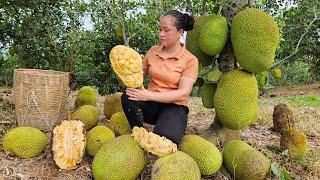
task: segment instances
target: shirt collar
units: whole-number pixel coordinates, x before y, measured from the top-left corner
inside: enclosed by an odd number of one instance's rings
[[[181,42],[182,48],[171,57],[168,58],[172,58],[177,60],[181,58],[184,53],[186,49],[185,44],[182,44]],[[155,55],[164,59],[165,59],[163,46],[161,45],[159,45],[157,50],[155,51]]]

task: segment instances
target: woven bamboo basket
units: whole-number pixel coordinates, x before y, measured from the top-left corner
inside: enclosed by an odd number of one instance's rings
[[[64,117],[65,109],[65,105],[68,97],[69,91],[69,73],[57,71],[49,70],[27,69],[15,69],[14,72],[13,89],[14,95],[14,99],[16,115],[18,126],[28,126],[37,128],[46,132],[51,131],[58,120],[60,120]]]

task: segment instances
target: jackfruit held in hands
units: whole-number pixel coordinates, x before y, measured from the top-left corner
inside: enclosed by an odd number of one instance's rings
[[[265,71],[271,67],[274,61],[276,48],[278,47],[279,41],[279,29],[276,22],[272,18],[271,16],[264,12],[260,10],[253,8],[247,8],[247,9],[240,11],[234,18],[232,22],[231,29],[231,39],[234,51],[235,56],[238,63],[247,71],[257,73]]]
[[[228,33],[228,28],[227,21],[225,17],[213,14],[208,16],[207,16],[204,24],[201,29],[199,36],[199,45],[201,50],[207,54],[211,56],[215,56],[219,54],[223,49],[227,41]]]
[[[142,127],[137,127],[135,126],[132,130],[132,135],[135,141],[136,140],[138,142],[143,149],[151,153],[160,157],[163,156],[165,156],[172,153],[177,151],[177,145],[170,140],[165,137],[161,136],[158,135],[148,131]]]
[[[117,112],[113,114],[109,121],[109,125],[110,129],[114,132],[116,136],[127,134],[131,134],[132,132],[132,130],[128,121],[124,113],[122,112]]]
[[[218,117],[220,122],[226,127],[230,129],[237,130],[241,129],[247,126],[258,118],[257,114],[258,110],[258,88],[256,79],[253,73],[249,73],[241,69],[237,69],[224,73],[219,81],[217,89],[214,96],[214,106]]]
[[[219,150],[215,145],[203,138],[199,136],[195,135],[185,135],[182,140],[179,146],[179,150],[183,152],[184,152],[190,156],[197,162],[198,166],[200,169],[201,175],[212,175],[218,171],[221,167],[222,163],[222,155]]]
[[[200,171],[198,166],[194,159],[187,154],[181,151],[178,151],[174,153],[163,157],[158,158],[152,166],[151,175],[151,179],[156,180],[165,180],[169,179],[180,180],[199,180],[201,177]]]
[[[114,132],[107,127],[105,126],[100,125],[93,128],[89,131],[88,132],[86,136],[86,151],[89,155],[94,156],[102,146],[111,140],[115,138],[115,136]]]
[[[229,172],[235,179],[240,180],[261,180],[265,179],[268,174],[270,170],[271,164],[271,160],[263,154],[252,147],[243,141],[239,140],[231,140],[224,146],[223,153],[223,162],[225,166]]]
[[[48,144],[48,141],[46,135],[38,129],[31,127],[18,127],[11,130],[4,135],[3,140],[3,148],[5,152],[11,155],[14,155],[21,158],[31,158],[37,156],[42,152],[43,152]]]
[[[118,180],[126,180],[124,179],[132,180],[136,179],[141,173],[144,169],[147,163],[147,155],[143,149],[139,145],[130,135],[122,135],[113,139],[102,146],[95,156],[92,163],[92,171],[94,179],[99,180],[111,179]]]
[[[106,117],[106,119],[110,119],[113,114],[117,112],[123,112],[121,100],[122,93],[120,92],[116,92],[116,93],[108,95],[105,96],[104,109],[104,114]]]
[[[114,47],[111,49],[109,56],[111,63],[112,68],[121,82],[122,83],[127,87],[132,88],[137,88],[142,86],[143,81],[142,60],[141,55],[131,48],[123,45],[118,45]]]
[[[91,105],[83,105],[74,112],[72,114],[72,119],[77,120],[81,120],[84,124],[85,129],[88,130],[97,125],[97,124],[99,120],[99,113],[96,107],[95,107]]]
[[[285,131],[284,131],[281,137],[280,144],[281,147],[285,149],[288,149],[289,156],[293,159],[304,159],[304,158],[308,151],[307,139],[305,134],[296,129],[290,129]]]
[[[210,83],[206,82],[201,86],[201,93],[200,91],[201,95],[202,103],[205,108],[214,108],[214,102],[213,104],[214,95],[216,91],[217,87],[217,84],[213,83]]]
[[[52,146],[53,158],[57,166],[61,169],[65,169],[67,170],[76,168],[76,165],[80,163],[84,155],[86,146],[85,139],[85,131],[83,122],[79,120],[64,120],[53,129],[52,140]]]
[[[78,108],[83,105],[89,105],[96,106],[97,96],[97,90],[89,86],[83,86],[79,91],[76,97],[75,106],[75,108]]]

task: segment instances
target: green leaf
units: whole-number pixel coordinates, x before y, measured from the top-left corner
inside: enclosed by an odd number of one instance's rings
[[[272,163],[271,165],[271,169],[272,173],[276,176],[281,180],[291,180],[291,173],[290,173],[282,167],[275,163]]]

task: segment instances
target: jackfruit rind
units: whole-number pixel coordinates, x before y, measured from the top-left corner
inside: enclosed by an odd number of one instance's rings
[[[127,134],[131,134],[132,132],[131,126],[130,125],[124,113],[122,112],[117,112],[113,114],[109,121],[109,128],[113,131],[116,136]]]
[[[77,164],[81,162],[85,152],[86,142],[85,131],[83,122],[79,120],[64,120],[53,129],[52,138],[52,146],[53,158],[57,166],[61,169],[65,169],[67,170],[76,168]]]
[[[271,164],[271,160],[263,154],[252,147],[246,143],[240,140],[231,140],[224,146],[222,154],[223,154],[223,162],[229,173],[236,179],[241,180],[245,179],[246,180],[261,180],[265,179],[268,174],[270,170]]]
[[[274,106],[273,117],[273,127],[275,132],[279,132],[281,134],[285,131],[296,128],[295,127],[296,115],[293,109],[290,105],[283,103],[281,103]]]
[[[72,114],[72,119],[77,120],[81,120],[84,124],[85,129],[88,130],[97,125],[97,124],[99,120],[99,113],[96,107],[95,107],[91,105],[83,105],[74,112]]]
[[[228,33],[228,28],[227,21],[225,17],[213,14],[211,15],[206,17],[205,23],[203,25],[200,32],[199,37],[199,46],[202,51],[211,56],[215,56],[219,54],[223,49],[227,41]]]
[[[131,48],[123,45],[117,45],[111,49],[109,56],[111,63],[112,68],[121,81],[126,87],[135,88],[141,87],[143,82],[142,60],[140,54]]]
[[[279,29],[276,22],[272,18],[271,16],[264,12],[260,10],[253,8],[247,8],[247,9],[240,11],[234,18],[232,22],[231,29],[231,39],[234,51],[235,56],[238,63],[247,71],[256,73],[260,72],[265,71],[271,67],[274,61],[276,48],[278,47],[279,41]]]
[[[149,132],[145,129],[143,127],[139,127],[135,126],[132,130],[132,135],[134,139],[135,140],[136,140],[143,149],[151,153],[160,157],[165,156],[177,151],[177,145],[170,140],[165,137],[152,133],[154,132]]]
[[[105,96],[104,109],[104,114],[106,117],[106,119],[110,119],[113,114],[117,112],[123,112],[121,100],[122,93],[120,92],[115,92],[117,93],[110,94]]]
[[[158,158],[152,166],[151,175],[151,179],[156,180],[167,180],[171,179],[178,180],[199,180],[201,177],[200,171],[198,166],[194,159],[184,152],[178,151],[174,153],[163,157]]]
[[[129,135],[122,135],[113,139],[101,147],[100,149],[96,154],[93,160],[92,165],[92,170],[94,179],[98,180],[111,179],[115,179],[119,180],[124,179],[136,179],[141,173],[144,169],[147,163],[147,155],[135,140]]]
[[[273,71],[273,77],[277,80],[281,78],[282,74],[282,72],[280,68],[275,68]]]
[[[193,158],[197,163],[201,173],[201,175],[212,175],[218,171],[221,167],[222,163],[222,155],[219,150],[214,144],[199,136],[195,135],[185,135],[182,140],[179,146],[179,150],[186,153],[187,154]]]
[[[214,106],[218,117],[220,122],[226,127],[230,129],[237,130],[241,129],[249,125],[257,117],[258,99],[258,90],[256,78],[253,74],[240,69],[236,69],[231,71],[224,73],[219,81],[217,89],[214,96]]]
[[[208,72],[207,76],[207,80],[213,83],[217,83],[221,77],[222,73],[219,69],[212,69],[212,70]]]
[[[257,76],[258,87],[262,89],[265,85],[266,85],[268,72],[266,71],[262,71],[264,72],[257,73],[256,78]]]
[[[114,132],[107,127],[105,126],[100,125],[93,128],[89,131],[88,132],[86,136],[86,151],[90,156],[94,156],[98,151],[101,147],[109,141],[115,138],[115,136]]]
[[[285,149],[288,149],[289,156],[293,159],[304,159],[308,151],[308,144],[307,139],[305,134],[296,129],[291,129],[283,132],[280,142],[280,146]]]
[[[38,129],[31,127],[18,127],[11,130],[4,135],[3,140],[3,148],[5,152],[11,155],[14,155],[21,158],[31,158],[37,156],[42,152],[43,152],[48,144],[48,141],[46,135]]]
[[[213,101],[215,92],[217,88],[217,84],[213,83],[211,83],[205,82],[201,87],[201,93],[200,91],[201,96],[202,104],[205,108],[214,108],[214,104]]]
[[[96,106],[97,96],[97,90],[89,86],[84,86],[79,90],[77,95],[76,98],[75,104],[75,108],[78,108],[83,105],[89,105]]]

